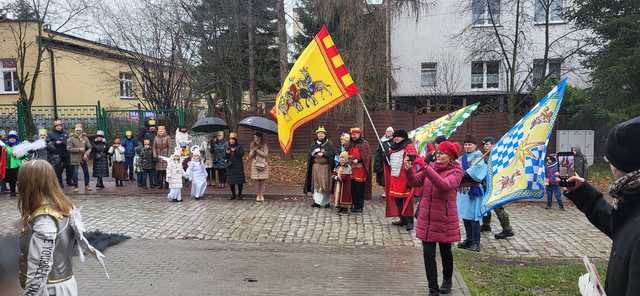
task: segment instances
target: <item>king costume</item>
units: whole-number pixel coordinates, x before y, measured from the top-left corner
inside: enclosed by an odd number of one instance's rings
[[[186,171],[186,176],[191,182],[191,196],[197,200],[203,197],[206,190],[208,174],[207,175],[206,167],[201,158],[200,149],[197,145],[191,148],[192,159],[188,163],[188,167]]]

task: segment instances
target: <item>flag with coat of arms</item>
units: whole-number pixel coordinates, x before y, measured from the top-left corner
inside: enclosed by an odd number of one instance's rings
[[[543,98],[500,139],[491,150],[489,160],[489,171],[486,178],[487,186],[482,208],[483,214],[494,208],[512,201],[527,199],[543,199],[545,174],[545,156],[548,143],[552,133],[553,127],[559,111],[567,83],[565,78]]]

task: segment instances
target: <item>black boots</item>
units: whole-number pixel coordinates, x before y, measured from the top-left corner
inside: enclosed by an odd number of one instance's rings
[[[443,280],[442,284],[439,290],[439,293],[442,294],[450,294],[451,292],[452,287],[452,283],[451,279],[446,279],[444,280]]]
[[[489,224],[483,224],[481,227],[480,231],[483,232],[491,232],[492,228],[491,230],[491,225]]]
[[[463,249],[468,249],[471,244],[471,241],[469,240],[464,240],[463,242],[458,244],[458,248]]]
[[[511,230],[503,230],[503,231],[497,234],[495,234],[495,239],[505,239],[509,237],[513,237],[514,236],[514,232]]]
[[[435,288],[437,289],[429,288],[428,291],[428,296],[439,296],[440,294],[439,289]]]

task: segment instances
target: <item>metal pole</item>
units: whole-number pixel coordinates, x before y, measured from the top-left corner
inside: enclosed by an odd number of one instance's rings
[[[389,159],[387,156],[383,146],[382,147],[381,139],[373,122],[365,103],[360,93],[358,93],[358,97],[360,100],[363,106],[364,111],[368,118],[373,129],[378,140],[379,145],[383,152],[385,152],[385,157],[388,163],[389,163]]]

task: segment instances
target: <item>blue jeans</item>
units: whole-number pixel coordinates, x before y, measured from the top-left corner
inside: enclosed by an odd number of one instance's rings
[[[149,187],[153,187],[155,178],[155,170],[149,170],[145,169],[142,174],[142,183],[141,181],[142,186]],[[147,183],[147,179],[148,181],[148,186]]]
[[[86,161],[82,161],[80,166],[82,167],[85,187],[89,186],[90,178],[87,162]],[[78,180],[79,174],[78,169],[78,165],[74,165],[72,169],[73,173],[72,178],[75,187],[78,187]]]
[[[560,208],[563,208],[562,195],[560,190],[560,186],[558,184],[554,184],[552,185],[547,185],[546,189],[547,199],[547,206],[548,208],[552,207],[553,194],[555,196]]]
[[[131,181],[134,179],[134,161],[133,163],[134,156],[126,156],[125,158],[125,162],[127,169],[130,182]]]

